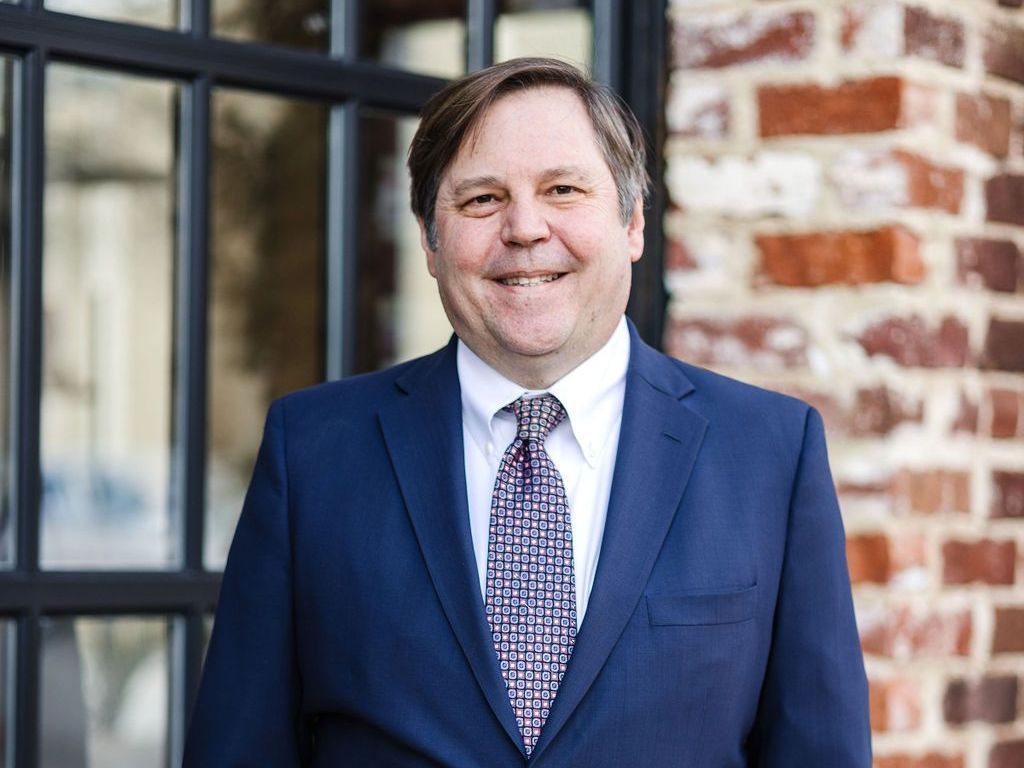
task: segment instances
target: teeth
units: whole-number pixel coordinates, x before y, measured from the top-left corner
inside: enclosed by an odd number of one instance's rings
[[[512,286],[533,286],[554,281],[559,276],[555,274],[531,277],[515,277],[499,279],[500,284]]]

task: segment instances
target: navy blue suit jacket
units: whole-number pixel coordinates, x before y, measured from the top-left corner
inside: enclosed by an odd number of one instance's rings
[[[529,764],[542,767],[869,768],[870,751],[866,682],[853,613],[841,521],[828,465],[821,418],[805,404],[673,360],[642,344],[633,328],[620,440],[604,537],[590,603],[557,698]],[[215,627],[186,745],[186,768],[393,766],[512,767],[527,763],[489,633],[469,534],[459,390],[454,343],[432,355],[385,371],[299,391],[272,404],[254,474],[225,570]]]

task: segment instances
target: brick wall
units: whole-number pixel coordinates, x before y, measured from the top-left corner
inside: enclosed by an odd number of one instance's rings
[[[665,180],[672,203],[663,223],[669,238],[666,281],[672,297],[665,346],[676,355],[756,383],[797,394],[818,406],[827,422],[833,467],[847,527],[849,559],[872,692],[877,768],[1005,768],[1024,766],[1024,12],[1021,0],[922,0],[918,2],[817,0],[676,0],[670,2],[671,46]]]

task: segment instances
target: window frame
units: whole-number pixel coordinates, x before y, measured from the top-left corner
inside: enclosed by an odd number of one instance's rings
[[[327,203],[326,242],[326,377],[337,380],[353,371],[355,340],[354,318],[358,237],[359,112],[365,107],[412,116],[446,81],[358,60],[359,1],[331,0],[330,51],[310,52],[215,38],[210,34],[209,0],[182,0],[182,16],[192,20],[188,31],[164,30],[46,11],[41,0],[24,0],[19,4],[0,3],[0,53],[14,61],[11,200],[11,305],[8,496],[14,563],[0,572],[0,619],[13,620],[15,644],[6,764],[34,768],[39,762],[41,617],[159,615],[172,621],[167,765],[179,765],[188,713],[199,683],[204,647],[204,624],[216,603],[221,574],[203,568],[207,426],[211,96],[215,87],[230,87],[322,102],[328,106]],[[181,556],[178,568],[156,571],[42,571],[39,563],[41,339],[46,66],[51,60],[175,80],[181,89],[177,145],[178,204],[175,259],[171,479]],[[655,182],[647,215],[645,256],[635,265],[629,312],[648,342],[660,344],[665,306],[661,224],[665,194],[661,178],[666,0],[592,0],[595,78],[614,87],[634,109],[650,139],[649,169]],[[491,64],[497,0],[466,0],[468,71]]]

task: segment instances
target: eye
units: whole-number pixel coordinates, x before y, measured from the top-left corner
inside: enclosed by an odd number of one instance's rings
[[[553,187],[552,192],[556,195],[562,196],[571,194],[577,191],[575,187],[570,185],[562,184]]]
[[[469,211],[480,209],[490,211],[499,201],[499,196],[494,193],[483,193],[468,198],[462,205],[463,209]]]

